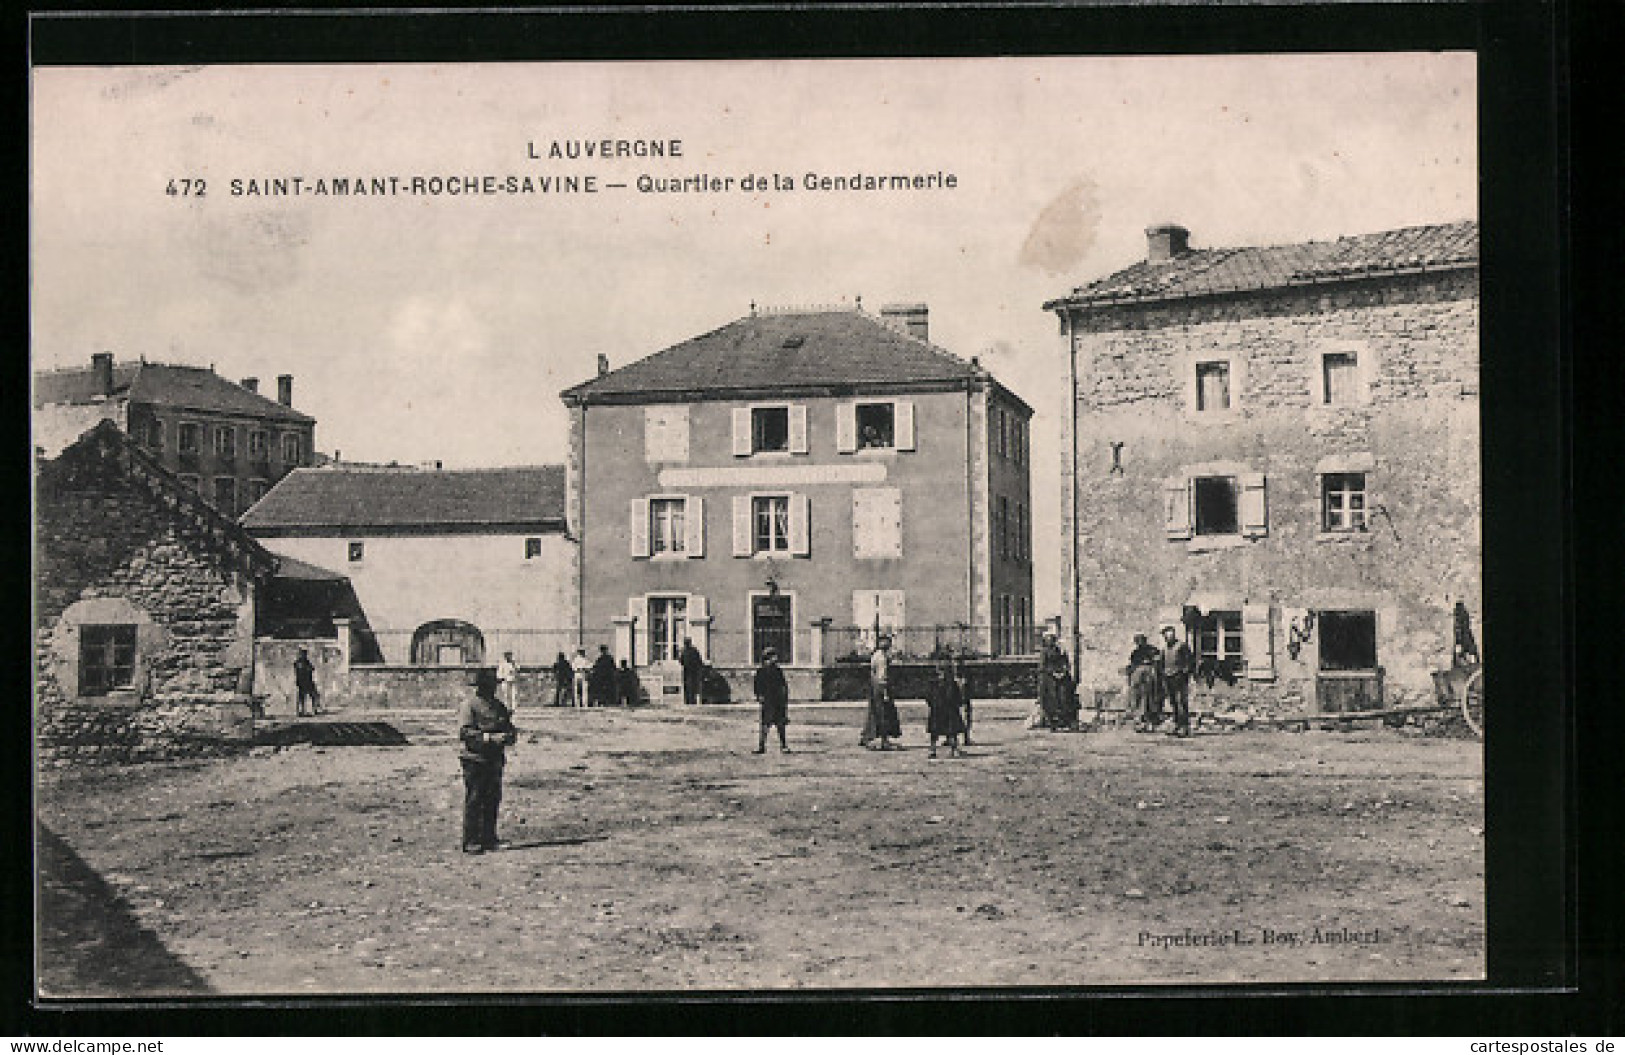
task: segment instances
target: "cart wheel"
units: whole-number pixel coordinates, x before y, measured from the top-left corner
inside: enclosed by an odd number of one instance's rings
[[[1479,670],[1474,672],[1463,686],[1461,694],[1461,709],[1467,723],[1477,736],[1482,738],[1484,734],[1484,720],[1483,671]]]

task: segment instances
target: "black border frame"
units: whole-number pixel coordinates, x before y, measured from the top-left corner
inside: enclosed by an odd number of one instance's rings
[[[612,997],[203,1001],[184,1004],[108,1003],[33,1006],[30,970],[7,982],[8,1032],[44,1035],[163,1035],[600,1033],[823,1034],[1044,1033],[1569,1033],[1599,1014],[1617,1029],[1620,999],[1592,985],[1619,979],[1611,944],[1578,941],[1576,761],[1572,509],[1567,214],[1568,179],[1568,9],[1549,3],[1132,4],[1121,5],[862,5],[406,12],[362,8],[213,14],[196,2],[156,16],[127,10],[37,12],[27,18],[21,127],[27,126],[26,65],[291,62],[504,61],[633,59],[1473,50],[1479,54],[1485,531],[1485,648],[1522,659],[1489,670],[1491,696],[1534,703],[1508,709],[1486,744],[1487,874],[1490,985],[1289,986],[1020,991],[665,994]],[[30,829],[26,722],[12,723],[13,801],[24,805],[16,846]],[[10,966],[32,964],[32,927],[7,915],[0,941]],[[6,871],[13,904],[31,903],[32,876]],[[22,152],[12,173],[27,190],[27,158]],[[28,662],[19,664],[18,700],[25,699]],[[1588,907],[1618,897],[1607,887]]]

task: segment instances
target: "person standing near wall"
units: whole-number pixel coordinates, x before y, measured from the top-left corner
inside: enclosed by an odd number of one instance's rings
[[[938,663],[933,683],[927,691],[929,758],[937,758],[937,741],[939,736],[944,737],[951,757],[960,757],[959,737],[965,730],[960,692],[947,660]]]
[[[1158,666],[1162,658],[1159,650],[1149,643],[1146,634],[1136,634],[1128,662],[1127,677],[1129,696],[1129,715],[1136,731],[1148,731],[1161,722],[1161,688],[1158,681]]]
[[[685,637],[679,658],[682,674],[683,697],[685,705],[694,705],[698,703],[702,692],[705,670],[704,660],[690,638]]]
[[[787,683],[782,670],[777,663],[777,652],[769,647],[763,652],[761,664],[755,674],[753,688],[760,707],[758,746],[754,750],[755,755],[765,753],[769,726],[777,728],[781,753],[790,753],[786,736],[789,696]]]
[[[864,728],[860,737],[860,746],[867,747],[875,740],[879,740],[878,750],[895,750],[890,738],[901,736],[901,729],[897,710],[891,692],[889,651],[891,646],[890,636],[881,635],[878,640],[871,661],[870,701]]]
[[[609,652],[608,646],[599,645],[599,654],[594,662],[589,675],[589,706],[606,707],[615,703],[617,692],[617,674],[615,662]]]
[[[320,695],[315,682],[315,669],[308,655],[308,650],[301,648],[293,665],[296,684],[296,713],[301,716],[306,715],[306,699],[310,700],[310,715],[321,714]]]
[[[573,696],[574,669],[569,659],[561,650],[551,668],[554,684],[553,707],[566,707]]]
[[[1189,691],[1190,681],[1195,665],[1193,653],[1187,644],[1179,640],[1175,628],[1171,625],[1164,625],[1161,630],[1166,646],[1163,652],[1162,673],[1167,700],[1172,712],[1174,726],[1169,735],[1185,737],[1190,736]]]
[[[962,702],[964,731],[962,742],[967,747],[972,746],[971,732],[974,720],[972,695],[969,686],[969,678],[961,660],[957,655],[952,659],[951,676]]]
[[[506,651],[497,666],[495,672],[498,684],[499,697],[511,713],[516,708],[518,669],[511,651]]]
[[[586,656],[584,649],[578,649],[571,662],[573,674],[574,705],[578,708],[586,707],[589,702],[589,683],[591,663]]]
[[[509,710],[498,697],[498,683],[494,671],[481,670],[476,673],[474,695],[460,704],[458,718],[460,747],[459,756],[465,787],[461,848],[465,854],[480,854],[498,849],[504,844],[496,836],[496,821],[500,798],[506,748],[518,739]]]

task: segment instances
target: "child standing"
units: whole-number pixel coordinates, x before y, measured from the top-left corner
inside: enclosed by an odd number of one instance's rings
[[[760,705],[759,742],[753,753],[760,754],[765,753],[768,731],[770,726],[777,727],[781,753],[790,753],[786,738],[786,729],[788,721],[788,687],[782,670],[777,663],[776,651],[768,647],[764,652],[754,680],[754,693]]]
[[[951,757],[960,757],[959,738],[965,731],[963,708],[964,700],[947,661],[938,662],[935,679],[927,693],[928,716],[929,758],[937,758],[937,739],[944,736]]]

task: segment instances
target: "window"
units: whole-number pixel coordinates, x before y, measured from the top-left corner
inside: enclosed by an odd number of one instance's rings
[[[650,464],[666,462],[687,462],[689,455],[689,408],[685,405],[663,405],[645,407],[645,459]]]
[[[254,505],[265,495],[269,488],[268,481],[261,479],[251,479],[246,483],[245,502],[245,507]]]
[[[789,407],[760,407],[751,409],[751,453],[776,452],[788,452],[790,448],[789,439]]]
[[[297,434],[289,433],[281,437],[282,458],[285,463],[292,464],[298,464],[301,460],[301,440]]]
[[[263,461],[268,458],[268,434],[263,430],[251,430],[249,434],[249,453],[252,460]]]
[[[162,421],[154,420],[147,425],[147,444],[150,449],[161,452],[164,446],[164,429]]]
[[[1236,478],[1228,476],[1196,477],[1192,486],[1194,513],[1194,534],[1199,535],[1221,535],[1238,533],[1239,528]]]
[[[1318,614],[1315,633],[1319,640],[1320,669],[1324,671],[1373,671],[1377,666],[1375,613],[1371,611],[1325,611]]]
[[[1243,646],[1242,612],[1238,611],[1211,611],[1201,617],[1197,632],[1198,658],[1218,664],[1227,662],[1238,671],[1242,662]]]
[[[136,630],[135,625],[82,625],[80,629],[79,693],[84,696],[104,695],[113,690],[133,688],[135,674]]]
[[[996,409],[997,430],[996,451],[1000,457],[1006,457],[1008,453],[1008,432],[1007,417],[1003,407]]]
[[[1018,501],[1015,505],[1015,520],[1012,545],[1014,558],[1019,562],[1024,562],[1028,559],[1027,544],[1026,510],[1024,504]]]
[[[229,426],[219,426],[214,429],[214,450],[216,455],[222,458],[229,459],[235,458],[236,450],[236,428]]]
[[[532,560],[540,557],[542,553],[542,540],[538,537],[526,538],[524,544],[524,555],[526,560]]]
[[[995,520],[995,530],[998,556],[1002,559],[1006,559],[1010,556],[1009,535],[1009,502],[1005,496],[999,496],[997,500]]]
[[[858,403],[855,409],[858,443],[858,449],[889,449],[895,447],[895,407],[891,402],[881,403]]]
[[[651,555],[671,554],[680,555],[684,553],[687,529],[685,521],[686,501],[681,498],[660,498],[649,500],[649,547]]]
[[[649,597],[647,603],[647,622],[649,646],[649,662],[672,661],[679,658],[683,639],[686,635],[687,597]]]
[[[352,563],[360,562],[364,560],[365,552],[365,543],[362,541],[349,541],[347,548],[348,561]]]
[[[751,499],[753,552],[787,552],[790,548],[790,501],[787,495],[772,496],[756,496]]]
[[[1358,356],[1351,352],[1327,353],[1322,356],[1323,390],[1324,402],[1329,405],[1349,405],[1360,401],[1360,384]]]
[[[1322,531],[1330,533],[1343,533],[1364,532],[1368,530],[1368,509],[1365,474],[1356,472],[1328,473],[1322,476]]]
[[[1222,361],[1198,362],[1195,367],[1196,375],[1196,409],[1198,413],[1214,412],[1228,410],[1231,405],[1230,378],[1230,363]]]
[[[178,448],[181,454],[198,454],[201,446],[201,427],[194,423],[181,423],[179,427],[178,440]]]
[[[854,558],[896,558],[902,556],[901,511],[901,491],[897,488],[857,488],[852,492]]]
[[[217,477],[214,481],[214,504],[218,510],[229,517],[233,517],[237,514],[236,501],[236,480],[232,477]]]

